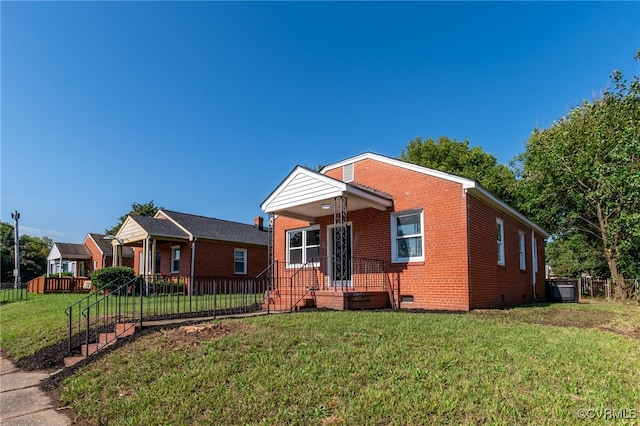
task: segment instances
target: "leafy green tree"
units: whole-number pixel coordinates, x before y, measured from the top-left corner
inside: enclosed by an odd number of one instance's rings
[[[431,138],[426,139],[419,137],[409,142],[406,148],[402,150],[400,158],[405,161],[430,168],[476,180],[481,185],[499,198],[517,208],[520,203],[518,197],[516,175],[508,166],[499,164],[494,156],[485,152],[479,147],[470,148],[468,140],[460,141],[441,136],[437,141]]]
[[[117,233],[124,222],[129,215],[145,216],[150,217],[154,216],[158,210],[163,209],[163,207],[159,207],[154,204],[153,199],[149,202],[144,204],[135,203],[137,202],[132,203],[130,212],[120,217],[118,224],[117,224],[111,228],[105,230],[105,234],[110,235],[114,235]]]
[[[545,253],[546,251],[547,261],[552,271],[556,276],[569,277],[577,277],[582,273],[586,273],[591,276],[605,276],[607,267],[601,252],[597,247],[593,247],[592,243],[583,233],[571,233],[551,241],[546,244]]]
[[[0,222],[0,235],[1,245],[0,250],[1,266],[1,282],[6,283],[14,282],[13,274],[14,264],[14,227],[8,223]]]
[[[520,158],[523,164],[522,175],[522,189],[527,201],[526,206],[527,213],[548,230],[557,235],[578,232],[598,242],[598,247],[607,264],[610,275],[615,284],[615,293],[618,298],[628,297],[623,280],[623,267],[630,271],[638,261],[627,257],[640,247],[640,82],[637,75],[629,85],[621,73],[617,71],[612,74],[613,88],[606,89],[602,97],[591,102],[585,101],[547,129],[535,129],[526,145],[526,151]]]
[[[22,281],[26,283],[32,279],[42,275],[46,272],[47,261],[46,259],[54,242],[48,237],[41,238],[23,234],[20,237],[20,273]],[[0,229],[1,249],[0,253],[2,270],[1,277],[2,282],[14,282],[13,272],[15,258],[14,233],[14,226],[8,223],[0,222]]]

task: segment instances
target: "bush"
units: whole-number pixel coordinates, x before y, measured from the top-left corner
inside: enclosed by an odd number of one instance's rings
[[[133,280],[136,276],[133,268],[121,266],[116,266],[114,267],[107,267],[100,269],[94,270],[91,274],[90,278],[93,285],[100,290],[112,290]]]

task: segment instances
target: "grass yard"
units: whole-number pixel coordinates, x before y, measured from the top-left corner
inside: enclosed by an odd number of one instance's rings
[[[25,356],[31,355],[44,348],[66,339],[68,334],[68,321],[64,312],[65,308],[86,296],[86,294],[40,294],[30,293],[27,300],[14,302],[0,305],[0,347],[2,351],[17,361]]]
[[[78,371],[63,384],[60,403],[72,405],[78,414],[80,424],[212,424],[348,424],[572,424],[580,421],[585,409],[592,416],[603,410],[625,410],[621,415],[640,417],[640,306],[620,305],[594,302],[585,304],[562,304],[460,314],[425,314],[401,312],[309,312],[217,321],[197,326],[176,328],[141,337]]]

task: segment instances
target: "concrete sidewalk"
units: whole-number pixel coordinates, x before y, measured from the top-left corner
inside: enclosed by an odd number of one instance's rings
[[[39,425],[48,426],[60,426],[73,424],[71,418],[65,414],[65,410],[57,410],[55,403],[39,386],[41,381],[49,377],[50,373],[43,371],[26,371],[18,369],[8,358],[0,357],[0,426],[20,426],[24,425],[35,426]]]

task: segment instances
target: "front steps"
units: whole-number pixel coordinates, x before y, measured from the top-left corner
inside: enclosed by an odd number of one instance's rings
[[[303,296],[301,291],[291,291],[287,288],[282,290],[276,290],[271,292],[265,299],[265,304],[264,309],[267,309],[271,312],[284,312],[297,311],[306,308],[310,308],[315,306],[315,302],[313,292],[308,292]]]
[[[94,354],[106,347],[115,343],[120,338],[128,337],[136,332],[140,327],[138,323],[117,323],[115,326],[115,332],[101,333],[98,336],[98,342],[94,343],[84,344],[80,346],[81,355],[65,357],[64,361],[65,367],[69,367]]]

